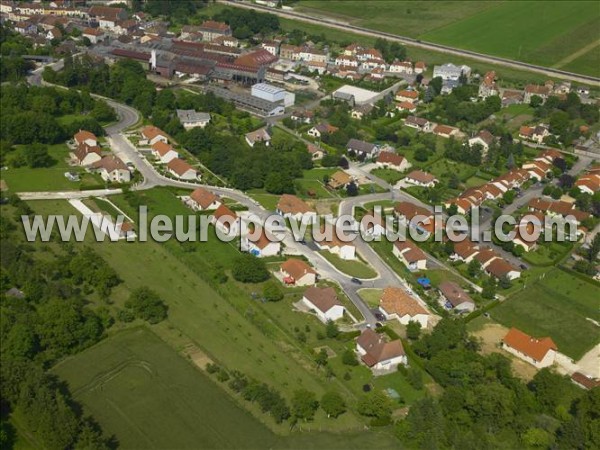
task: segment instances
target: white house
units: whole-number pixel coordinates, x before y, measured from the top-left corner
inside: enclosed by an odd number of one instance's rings
[[[357,339],[356,346],[356,352],[360,355],[362,362],[370,368],[374,372],[380,374],[395,371],[400,364],[406,365],[408,361],[402,344],[399,339],[393,341],[387,342],[382,334],[377,333],[368,327],[361,334]]]
[[[242,238],[242,243],[249,253],[260,258],[278,255],[281,249],[281,243],[274,238],[267,234],[268,233],[262,228],[259,233],[258,237],[252,238],[248,234]]]
[[[420,170],[415,170],[408,174],[404,180],[407,183],[418,186],[430,188],[435,186],[439,181],[436,177],[431,174],[424,172]]]
[[[89,166],[101,160],[101,148],[98,146],[91,146],[83,142],[78,145],[76,150],[71,155],[77,163],[81,166]]]
[[[381,168],[385,168],[392,169],[397,171],[402,172],[406,170],[411,167],[410,163],[404,156],[391,152],[385,151],[381,151],[378,156],[376,162],[377,167]]]
[[[434,66],[433,74],[433,78],[440,77],[444,80],[452,80],[457,81],[460,77],[463,73],[467,78],[470,77],[471,72],[471,68],[465,65],[457,66],[451,63],[449,63],[439,66]]]
[[[155,158],[161,163],[166,164],[174,159],[179,158],[179,154],[171,145],[166,143],[162,141],[158,141],[152,145],[152,153]]]
[[[343,317],[345,309],[339,301],[335,290],[331,287],[320,288],[320,287],[313,286],[308,288],[303,294],[302,301],[306,306],[315,312],[317,316],[322,322],[335,321]]]
[[[401,324],[406,325],[411,321],[419,323],[422,328],[426,328],[428,324],[430,313],[414,298],[401,288],[397,287],[387,287],[384,291],[380,300],[379,309],[386,318],[388,320],[394,319],[398,320]]]
[[[257,130],[250,132],[245,135],[245,139],[250,147],[254,147],[255,143],[259,142],[263,142],[266,146],[270,146],[271,136],[264,127]]]
[[[352,260],[356,259],[356,249],[353,242],[346,242],[339,240],[335,234],[335,229],[331,239],[315,240],[315,243],[320,250],[326,250],[333,254],[338,255],[341,259],[346,260]]]
[[[281,196],[276,208],[276,212],[286,218],[294,219],[297,221],[304,223],[314,223],[317,216],[316,211],[301,199],[294,195],[289,194],[285,194]]]
[[[413,74],[413,66],[411,62],[409,61],[401,61],[403,62],[396,60],[389,66],[389,72],[394,73],[398,73]]]
[[[493,143],[495,139],[493,135],[487,130],[481,130],[477,135],[473,137],[468,140],[469,147],[473,147],[475,145],[480,145],[483,150],[483,155],[487,154],[489,148]]]
[[[511,328],[502,341],[502,348],[512,354],[534,366],[539,369],[550,366],[554,363],[557,352],[557,346],[550,337],[540,338],[541,339],[534,338],[515,328]]]
[[[104,181],[122,183],[128,183],[131,179],[131,174],[128,168],[123,161],[114,155],[112,155],[103,157],[100,161],[95,162],[91,167],[99,173]]]
[[[210,210],[215,210],[220,207],[222,203],[220,197],[216,195],[208,190],[204,188],[197,188],[191,193],[187,202],[188,206],[195,210],[201,211]]]
[[[74,141],[77,146],[84,144],[90,147],[96,147],[98,144],[98,140],[95,134],[85,130],[81,130],[74,135]]]
[[[427,270],[427,259],[425,253],[412,242],[407,240],[403,242],[399,241],[395,241],[393,247],[393,254],[407,267],[412,271],[423,270]]]
[[[186,130],[198,127],[203,128],[210,122],[211,118],[209,113],[202,112],[198,112],[194,110],[183,110],[177,109],[177,115],[182,125]]]
[[[310,266],[302,260],[294,258],[290,258],[280,265],[280,273],[285,284],[299,286],[310,286],[315,284],[317,280],[317,272]]]
[[[141,131],[141,138],[139,142],[140,145],[152,145],[157,142],[161,141],[168,144],[168,139],[166,133],[154,126],[145,126]]]
[[[222,232],[233,236],[238,235],[240,231],[240,218],[224,204],[221,204],[214,213],[211,218],[211,223],[218,229]]]
[[[368,236],[377,237],[382,236],[386,234],[386,230],[384,218],[381,215],[368,213],[363,216],[360,223],[361,230]]]
[[[440,282],[439,288],[442,306],[446,307],[447,309],[451,309],[459,313],[468,312],[472,312],[475,308],[475,304],[471,297],[456,283],[448,281]]]
[[[198,177],[198,172],[191,166],[186,162],[179,158],[175,158],[167,163],[167,169],[170,174],[179,179],[184,180],[196,180]]]

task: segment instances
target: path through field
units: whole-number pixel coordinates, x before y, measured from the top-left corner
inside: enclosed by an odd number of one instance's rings
[[[593,42],[583,47],[577,51],[564,58],[560,61],[552,66],[554,68],[559,68],[563,67],[578,58],[589,52],[599,45],[600,45],[600,39]]]

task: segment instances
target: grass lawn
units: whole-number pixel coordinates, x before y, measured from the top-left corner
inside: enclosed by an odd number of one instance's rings
[[[533,265],[551,265],[557,262],[565,256],[565,254],[573,248],[573,244],[568,242],[546,242],[538,244],[535,250],[523,254],[522,259]]]
[[[215,383],[180,356],[150,331],[144,328],[135,328],[120,333],[81,353],[62,362],[53,368],[53,372],[66,382],[74,396],[99,421],[106,434],[115,434],[122,448],[196,448],[200,442],[204,448],[263,447],[274,445],[278,437],[248,413],[236,405]]]
[[[406,175],[393,169],[377,168],[372,170],[371,173],[375,176],[382,179],[388,183],[393,185],[397,183],[401,179]]]
[[[570,71],[598,76],[600,75],[600,46],[597,46],[587,52],[564,65],[562,69]]]
[[[262,189],[254,189],[246,192],[252,198],[260,203],[266,209],[274,212],[281,196],[267,193]]]
[[[321,251],[320,254],[340,271],[350,276],[363,279],[368,279],[376,277],[377,273],[367,264],[359,260],[344,260],[328,251]]]
[[[587,351],[599,342],[600,338],[598,327],[586,318],[600,322],[600,313],[598,309],[598,300],[600,296],[600,288],[595,284],[580,279],[560,269],[552,269],[542,278],[535,281],[531,280],[523,290],[517,293],[491,311],[491,316],[500,323],[508,327],[514,326],[536,337],[550,336],[557,344],[559,351],[577,360]]]
[[[359,296],[371,307],[379,307],[379,301],[381,297],[383,290],[375,288],[365,288],[358,291]]]

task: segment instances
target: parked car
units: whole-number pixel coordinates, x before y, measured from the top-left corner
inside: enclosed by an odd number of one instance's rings
[[[351,277],[351,282],[358,285],[362,285],[363,284],[361,280],[357,278],[353,277],[352,279]]]

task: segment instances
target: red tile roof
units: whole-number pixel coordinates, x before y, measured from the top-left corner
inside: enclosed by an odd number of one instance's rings
[[[550,337],[546,337],[538,339],[534,338],[515,328],[511,328],[504,338],[503,340],[504,344],[518,351],[523,354],[532,358],[536,361],[541,361],[551,349],[557,351],[557,346]]]

